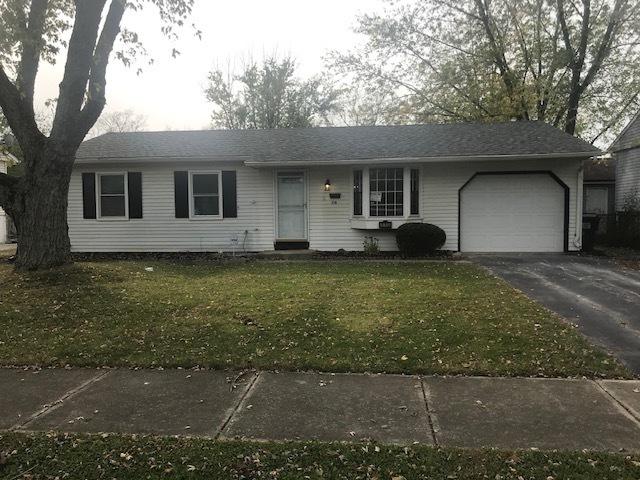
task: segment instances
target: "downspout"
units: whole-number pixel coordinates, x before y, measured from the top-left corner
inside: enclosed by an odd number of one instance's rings
[[[583,181],[585,160],[581,160],[579,168],[577,172],[576,204],[575,233],[573,241],[573,245],[580,250],[582,247],[582,226],[583,204]]]

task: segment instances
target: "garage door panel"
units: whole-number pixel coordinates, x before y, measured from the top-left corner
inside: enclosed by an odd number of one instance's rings
[[[477,175],[461,192],[461,251],[477,252],[560,252],[564,250],[564,190],[553,178],[546,174],[515,174]]]

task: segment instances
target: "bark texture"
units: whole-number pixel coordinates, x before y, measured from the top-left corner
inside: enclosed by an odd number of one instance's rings
[[[79,145],[100,115],[105,105],[106,67],[119,31],[126,4],[124,0],[111,0],[103,22],[103,15],[108,0],[88,0],[76,1],[73,27],[68,46],[67,59],[50,136],[46,137],[40,131],[35,120],[33,106],[33,90],[43,43],[45,15],[52,3],[48,0],[30,0],[28,22],[25,26],[25,37],[21,45],[21,56],[15,83],[10,79],[0,63],[0,106],[23,151],[24,176],[16,178],[0,173],[0,204],[14,221],[18,236],[18,246],[15,265],[17,270],[31,270],[55,267],[70,262],[70,244],[67,221],[67,197],[73,162]]]
[[[27,174],[11,187],[12,192],[7,207],[7,212],[14,221],[19,239],[16,257],[15,266],[17,270],[31,270],[58,266],[70,262],[70,245],[67,222],[67,199],[71,170],[73,163],[73,155],[57,153],[46,145],[38,154],[39,158],[34,160],[38,166],[35,172]]]

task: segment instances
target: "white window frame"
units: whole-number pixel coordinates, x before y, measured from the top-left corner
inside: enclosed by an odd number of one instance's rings
[[[420,219],[422,214],[422,207],[423,170],[419,166],[411,165],[407,166],[389,165],[376,165],[371,167],[365,166],[353,166],[351,173],[351,188],[353,191],[354,177],[354,173],[357,169],[362,171],[362,184],[363,207],[362,215],[354,215],[354,207],[353,194],[352,192],[350,203],[350,211],[351,217],[355,219],[380,220],[389,219],[393,220],[414,219]],[[370,211],[370,168],[403,168],[403,214],[400,216],[371,216]],[[419,171],[419,184],[418,205],[419,211],[418,215],[410,213],[411,190],[411,170],[416,169]]]
[[[222,170],[191,170],[188,172],[189,176],[188,188],[189,186],[189,218],[192,220],[223,220],[223,202],[222,179]],[[196,175],[215,175],[218,177],[218,207],[219,215],[196,215],[194,212],[193,176]]]
[[[95,174],[96,186],[96,219],[102,221],[122,221],[129,220],[128,172],[124,171],[118,171],[114,172],[99,172]],[[102,195],[101,188],[101,176],[123,176],[124,186],[124,194],[125,216],[102,216],[102,210],[101,199]]]

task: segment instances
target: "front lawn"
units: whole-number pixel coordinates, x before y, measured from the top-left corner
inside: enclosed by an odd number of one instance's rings
[[[0,478],[7,479],[29,478],[34,480],[55,478],[92,479],[115,478],[124,479],[330,479],[411,480],[415,479],[514,480],[526,479],[555,480],[565,479],[586,480],[640,479],[640,456],[579,452],[572,453],[524,451],[512,452],[446,449],[423,446],[397,447],[369,444],[278,443],[221,442],[193,439],[114,436],[32,435],[0,433]]]
[[[308,262],[303,263],[245,262],[187,264],[164,261],[82,262],[56,271],[14,274],[9,264],[0,264],[0,365],[144,366],[285,369],[289,370],[356,371],[455,374],[574,376],[628,376],[627,372],[603,352],[589,345],[574,329],[503,282],[470,264],[450,262],[428,263]]]

